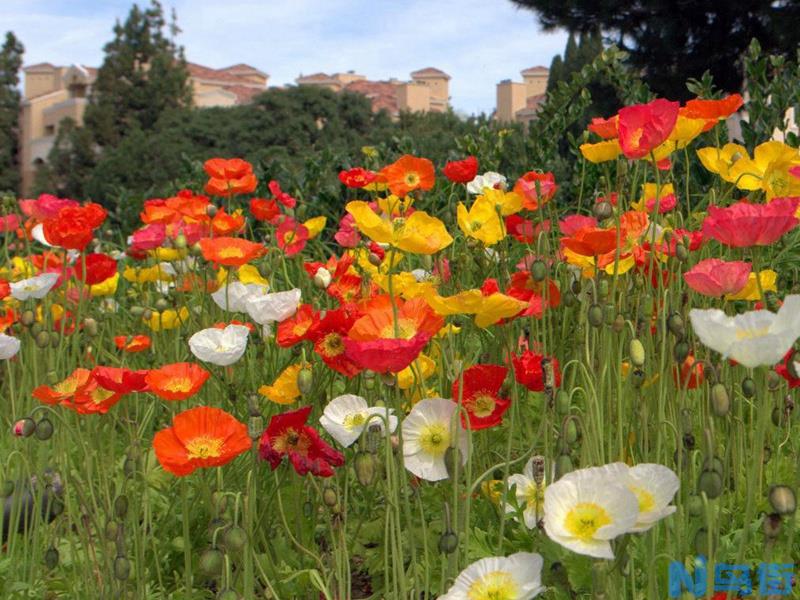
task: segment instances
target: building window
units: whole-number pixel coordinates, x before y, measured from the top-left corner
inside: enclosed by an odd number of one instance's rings
[[[55,126],[53,125],[46,125],[45,128],[45,135],[50,136],[55,135]]]

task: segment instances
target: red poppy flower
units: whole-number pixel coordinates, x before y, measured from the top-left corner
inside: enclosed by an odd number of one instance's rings
[[[239,238],[227,237],[220,237],[218,238],[204,238],[199,241],[203,257],[208,261],[227,266],[239,267],[261,256],[266,253],[266,249],[263,245]]]
[[[105,389],[122,394],[147,391],[148,387],[146,378],[149,371],[145,370],[133,370],[121,367],[97,366],[92,371],[92,377]]]
[[[617,247],[617,231],[614,229],[605,229],[593,227],[584,227],[576,232],[570,237],[560,238],[561,245],[582,256],[597,256],[609,253]]]
[[[131,353],[135,353],[145,351],[151,347],[151,338],[146,335],[123,336],[115,336],[114,339],[115,346],[120,350]]]
[[[241,159],[227,159],[215,158],[204,162],[204,169],[210,178],[205,187],[205,191],[211,195],[224,196],[252,193],[257,185],[257,180],[252,171],[252,165]]]
[[[589,228],[597,228],[597,218],[585,215],[573,214],[572,215],[568,215],[559,221],[559,231],[565,236],[571,236],[582,229]]]
[[[392,194],[403,197],[415,190],[428,190],[432,188],[435,182],[435,172],[433,164],[430,160],[409,155],[404,155],[398,160],[382,169],[380,173],[385,179]]]
[[[8,214],[0,216],[0,232],[4,232],[4,233],[16,231],[20,226],[21,221],[19,215],[15,214]]]
[[[539,282],[533,279],[530,271],[523,270],[513,273],[510,287],[506,290],[506,294],[514,298],[528,303],[528,307],[516,316],[533,316],[537,318],[542,318],[545,309],[558,307],[561,297],[559,288],[553,280],[548,279]],[[547,297],[545,300],[545,288]]]
[[[674,364],[672,374],[675,385],[683,389],[695,389],[704,382],[704,374],[703,363],[696,360],[694,356],[689,353],[680,366]]]
[[[684,107],[680,109],[680,114],[687,118],[696,119],[704,119],[706,122],[703,131],[708,131],[714,127],[720,119],[725,119],[740,109],[744,102],[742,97],[738,92],[721,99],[715,100],[702,99],[698,98],[688,101]]]
[[[463,374],[463,393],[458,379],[454,382],[452,388],[452,400],[457,403],[461,394],[461,403],[469,415],[467,420],[462,413],[462,422],[465,428],[476,430],[484,429],[498,425],[502,422],[502,417],[510,405],[510,400],[498,397],[499,390],[502,386],[508,371],[506,367],[494,365],[475,365],[465,370]]]
[[[476,156],[469,156],[462,160],[448,162],[443,169],[443,173],[447,179],[454,183],[458,183],[465,184],[471,182],[477,175],[479,165]]]
[[[766,204],[752,204],[745,202],[739,202],[725,208],[709,206],[707,215],[703,222],[702,232],[706,239],[714,239],[727,246],[736,247],[766,246],[775,242],[799,223],[795,215],[797,211],[800,198],[776,198]]]
[[[153,446],[157,459],[163,468],[177,476],[186,476],[198,468],[223,466],[251,448],[252,444],[245,424],[241,423],[228,413],[218,408],[200,406],[184,411],[173,418],[172,426],[156,433],[153,442]]]
[[[150,391],[162,399],[178,401],[186,399],[196,394],[202,387],[211,374],[197,364],[183,362],[165,365],[160,368],[148,372],[145,379]]]
[[[254,198],[250,200],[250,212],[256,220],[272,223],[274,224],[276,220],[280,215],[280,208],[276,200],[259,198]]]
[[[355,302],[363,297],[362,291],[362,286],[363,280],[361,276],[355,274],[347,273],[335,279],[326,289],[326,293],[332,297],[336,298],[340,304],[344,305]],[[369,294],[369,289],[365,293]]]
[[[84,281],[86,285],[96,285],[112,277],[117,271],[117,261],[105,254],[99,253],[91,253],[77,260],[74,268],[76,277],[80,280]]]
[[[295,314],[291,317],[279,323],[276,333],[276,341],[279,346],[284,348],[293,346],[311,337],[314,333],[314,329],[319,320],[319,316],[311,304],[302,304],[298,308]]]
[[[546,204],[554,195],[558,188],[553,173],[551,172],[542,173],[534,171],[529,171],[520,177],[516,182],[513,191],[523,197],[523,207],[532,210],[536,210],[542,205]]]
[[[0,279],[0,300],[4,299],[9,296],[11,291],[10,284],[6,279]]]
[[[356,167],[348,170],[341,171],[338,175],[340,182],[349,188],[353,188],[355,189],[362,188],[378,179],[375,172],[360,167]]]
[[[45,220],[43,224],[43,230],[45,238],[52,245],[67,249],[83,251],[92,239],[94,229],[100,226],[106,218],[107,213],[100,205],[93,203],[88,203],[83,206],[64,206],[55,218]]]
[[[67,402],[71,400],[77,390],[87,383],[91,375],[91,371],[83,368],[77,368],[65,379],[51,387],[46,385],[41,385],[35,388],[32,392],[32,396],[44,403],[52,405]]]
[[[259,445],[259,456],[269,462],[272,470],[276,469],[286,456],[298,474],[303,475],[310,473],[323,477],[331,477],[334,473],[333,467],[344,465],[344,456],[322,440],[318,432],[306,423],[312,407],[308,406],[296,410],[273,416],[262,435]]]
[[[280,184],[275,180],[271,180],[268,185],[270,191],[279,203],[288,208],[293,208],[297,205],[297,200],[287,193],[282,190]]]
[[[599,117],[594,117],[588,127],[589,131],[593,132],[603,139],[612,139],[618,137],[617,124],[618,120],[618,116],[616,115],[607,119]]]
[[[680,106],[678,102],[673,102],[663,99],[656,99],[648,103],[624,107],[619,111],[618,130],[620,146],[624,155],[630,159],[637,159],[645,157],[668,138],[676,123]]]
[[[352,377],[362,371],[361,367],[346,353],[345,338],[354,321],[350,311],[342,308],[326,312],[324,317],[314,327],[310,338],[314,341],[314,350],[323,360],[328,367],[348,377]]]
[[[291,218],[287,217],[279,226],[276,231],[276,237],[278,246],[282,249],[287,256],[293,256],[299,253],[305,248],[309,235],[307,227]]]
[[[116,404],[123,397],[123,393],[108,389],[102,385],[98,379],[92,373],[86,383],[76,390],[75,394],[68,400],[62,401],[62,405],[75,411],[80,414],[106,414],[110,408]]]
[[[561,385],[561,377],[558,360],[553,357],[548,357],[530,350],[527,350],[519,356],[513,356],[512,360],[514,371],[516,381],[527,388],[532,391],[539,392],[544,391],[545,387],[545,363],[549,361],[549,366],[553,368],[554,383],[554,387],[557,388]]]
[[[546,231],[550,231],[550,221],[549,219],[536,223],[532,220],[526,220],[518,214],[514,214],[504,217],[506,229],[510,235],[520,242],[528,244],[535,243],[540,233]]]

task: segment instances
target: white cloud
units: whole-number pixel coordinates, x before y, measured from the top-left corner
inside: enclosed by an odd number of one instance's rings
[[[271,74],[270,85],[290,84],[300,74],[354,70],[372,79],[407,78],[411,71],[431,65],[451,74],[450,91],[454,108],[468,112],[491,112],[495,105],[495,84],[505,78],[519,79],[519,70],[538,64],[548,66],[553,55],[563,51],[567,34],[541,32],[534,13],[518,9],[508,0],[409,0],[401,2],[378,0],[236,0],[164,0],[165,8],[175,7],[182,32],[180,39],[189,60],[217,68],[245,61]],[[87,0],[4,0],[0,5],[0,21],[16,32],[26,46],[26,65],[38,62],[100,64],[103,46],[110,38],[114,20],[125,18],[129,4],[124,0],[100,3]]]

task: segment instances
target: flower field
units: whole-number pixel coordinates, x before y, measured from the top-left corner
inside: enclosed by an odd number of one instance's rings
[[[332,210],[301,197],[239,158],[211,158],[203,165],[207,178],[169,198],[145,200],[135,231],[120,231],[101,205],[45,195],[4,205],[0,369],[8,434],[2,437],[3,551],[0,555],[0,588],[8,598],[194,598],[523,600],[533,598],[794,597],[800,551],[795,493],[800,483],[800,442],[794,388],[800,386],[798,260],[800,200],[800,151],[768,138],[751,148],[727,142],[725,119],[745,108],[741,96],[676,102],[660,99],[625,107],[612,117],[593,119],[579,149],[582,167],[601,170],[596,189],[581,185],[576,197],[564,193],[554,175],[535,166],[517,179],[484,169],[474,155],[440,165],[414,155],[383,157],[366,148],[363,164],[340,172],[341,204]],[[743,565],[727,587],[719,586],[724,566]]]

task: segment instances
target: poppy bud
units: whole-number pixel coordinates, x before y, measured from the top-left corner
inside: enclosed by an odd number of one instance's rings
[[[597,304],[593,304],[589,309],[588,314],[588,320],[591,326],[596,327],[600,327],[603,323],[603,316],[604,318],[603,310],[601,306]]]
[[[631,382],[633,386],[637,390],[641,388],[644,382],[645,378],[645,374],[643,370],[637,368],[632,371],[631,376]]]
[[[370,264],[377,267],[380,266],[382,261],[379,255],[373,252],[370,252],[368,256],[368,260]]]
[[[44,331],[40,331],[35,337],[35,342],[38,347],[43,349],[47,347],[50,342],[50,337],[49,332]]]
[[[20,321],[24,326],[28,327],[34,324],[35,318],[34,312],[30,310],[26,310],[21,314]]]
[[[771,370],[767,372],[767,386],[770,391],[776,391],[779,387],[781,383],[782,379],[775,371]]]
[[[625,324],[625,317],[621,314],[617,314],[612,324],[612,330],[616,333],[620,333],[624,330]]]
[[[163,311],[169,308],[169,303],[166,299],[162,298],[160,298],[156,300],[155,304],[155,308],[160,311]]]
[[[174,242],[175,248],[180,249],[185,249],[187,246],[187,239],[183,233],[179,233],[175,238]]]
[[[36,423],[35,435],[38,440],[45,441],[51,438],[54,431],[54,427],[52,422],[46,417],[44,417]]]
[[[120,528],[118,523],[114,520],[110,520],[105,524],[104,535],[108,541],[114,541],[117,539]]]
[[[201,554],[198,565],[199,571],[207,577],[212,578],[217,576],[221,573],[224,562],[224,555],[219,549],[213,548],[208,548]]]
[[[690,516],[695,517],[699,517],[703,512],[703,504],[702,499],[699,495],[695,494],[691,494],[687,500],[687,510]]]
[[[234,525],[228,528],[223,535],[223,542],[226,548],[238,552],[244,548],[247,542],[247,533],[242,527]]]
[[[308,501],[306,501],[303,505],[303,514],[306,518],[310,518],[312,515],[314,506],[312,502]]]
[[[569,394],[565,391],[560,389],[556,394],[555,402],[555,406],[557,414],[561,416],[565,416],[569,413],[570,407],[570,399]]]
[[[774,540],[778,538],[780,534],[782,521],[781,515],[774,513],[765,516],[762,525],[763,531],[767,540]]]
[[[10,496],[14,493],[15,485],[12,480],[6,480],[0,489],[0,497],[6,498]]]
[[[685,324],[680,314],[676,312],[672,312],[669,316],[667,320],[667,326],[670,332],[676,337],[681,339],[685,336],[686,332],[685,328]]]
[[[223,492],[219,490],[215,490],[211,496],[211,503],[217,515],[224,513],[227,507],[228,498]]]
[[[563,295],[562,301],[566,307],[573,307],[577,302],[577,298],[572,292],[568,292]]]
[[[128,509],[128,505],[129,505],[127,497],[124,495],[120,495],[115,499],[114,504],[114,513],[117,518],[122,519],[126,516]]]
[[[690,433],[683,433],[683,447],[689,450],[693,450],[695,443],[694,434]]]
[[[129,313],[133,316],[141,316],[145,313],[145,308],[140,306],[133,306],[129,309]]]
[[[311,391],[313,387],[313,376],[311,368],[304,368],[299,371],[297,378],[297,385],[300,392],[303,396],[308,395]]]
[[[574,419],[567,420],[567,422],[562,433],[563,438],[567,444],[573,444],[577,442],[579,437],[579,431],[576,423]]]
[[[742,381],[741,386],[742,392],[745,397],[749,399],[755,396],[756,390],[756,385],[752,378],[747,377]]]
[[[609,293],[609,283],[607,279],[601,279],[597,284],[597,290],[599,298],[606,298]]]
[[[574,279],[572,282],[570,287],[572,292],[576,295],[576,296],[580,294],[582,290],[582,281],[579,279]]]
[[[561,454],[556,458],[555,471],[555,479],[557,480],[568,473],[574,470],[574,466],[571,457],[567,454]]]
[[[683,340],[680,340],[674,345],[673,350],[673,356],[674,360],[678,363],[683,363],[689,354],[689,346],[687,342]]]
[[[613,214],[613,207],[611,203],[605,200],[601,200],[603,201],[596,202],[593,207],[593,213],[595,217],[598,221],[603,221],[610,218]]]
[[[457,471],[463,475],[463,469],[459,469],[463,463],[463,459],[461,451],[458,447],[449,446],[446,450],[444,456],[445,467],[449,478],[454,479]]]
[[[797,506],[796,497],[794,491],[791,487],[783,485],[775,485],[770,488],[769,493],[769,501],[774,511],[780,515],[792,515],[796,510]]]
[[[453,531],[446,531],[440,536],[438,544],[439,551],[443,554],[451,554],[458,548],[458,537]]]
[[[712,535],[710,542],[709,539],[708,531],[704,526],[696,532],[693,545],[697,556],[709,556],[713,553],[715,539]]]
[[[699,493],[705,493],[708,499],[714,499],[720,496],[723,490],[723,481],[721,475],[715,470],[703,470],[699,476],[697,486]]]
[[[724,384],[718,383],[711,387],[711,403],[714,414],[719,417],[724,417],[730,412],[730,399]]]
[[[332,276],[330,272],[324,267],[320,267],[316,272],[314,276],[313,281],[316,287],[320,289],[326,289],[330,284],[332,280]]]
[[[53,331],[51,332],[50,333],[50,343],[53,348],[57,348],[58,347],[60,343],[61,335],[58,331]]]
[[[608,303],[604,305],[604,323],[607,325],[612,326],[615,320],[616,316],[616,307],[612,304]]]
[[[531,274],[534,281],[539,282],[543,281],[547,275],[547,267],[544,261],[538,259],[534,261],[531,267]]]
[[[331,486],[326,486],[323,490],[323,501],[326,506],[330,507],[334,507],[338,502],[338,494],[335,488]]]
[[[638,338],[635,338],[630,341],[629,347],[629,351],[632,364],[637,367],[642,367],[645,362],[645,350],[643,344]]]
[[[263,433],[264,429],[263,421],[263,417],[259,415],[251,415],[248,421],[248,435],[254,440],[259,439]]]
[[[365,388],[368,390],[373,390],[375,387],[376,383],[374,378],[369,378],[371,379],[366,379],[364,382]]]
[[[212,217],[213,217],[217,214],[218,210],[217,206],[213,204],[209,204],[206,208],[206,212],[207,216]]]
[[[375,457],[372,453],[365,451],[358,451],[354,458],[354,469],[358,480],[361,485],[365,487],[369,486],[374,482],[377,472],[378,463]]]
[[[58,566],[60,556],[58,551],[55,547],[51,545],[46,551],[44,555],[44,563],[47,568],[51,570]]]
[[[685,245],[679,243],[676,245],[675,254],[676,258],[681,262],[686,262],[689,257],[689,253]]]
[[[12,426],[12,433],[17,437],[29,437],[34,434],[36,427],[36,423],[30,417],[26,417],[19,420]]]
[[[775,427],[782,427],[784,424],[784,416],[783,411],[776,407],[772,409],[771,418],[772,422]]]
[[[98,334],[98,324],[96,320],[90,317],[86,317],[83,322],[84,330],[89,336],[93,337]]]
[[[392,373],[389,372],[381,374],[381,382],[385,385],[390,387],[394,387],[397,382],[396,375]]]
[[[147,321],[151,320],[153,315],[153,311],[149,309],[145,309],[142,314],[142,316],[143,320]]]
[[[117,556],[114,562],[114,575],[117,580],[124,581],[129,578],[130,572],[131,567],[130,562],[126,557],[122,556]]]

